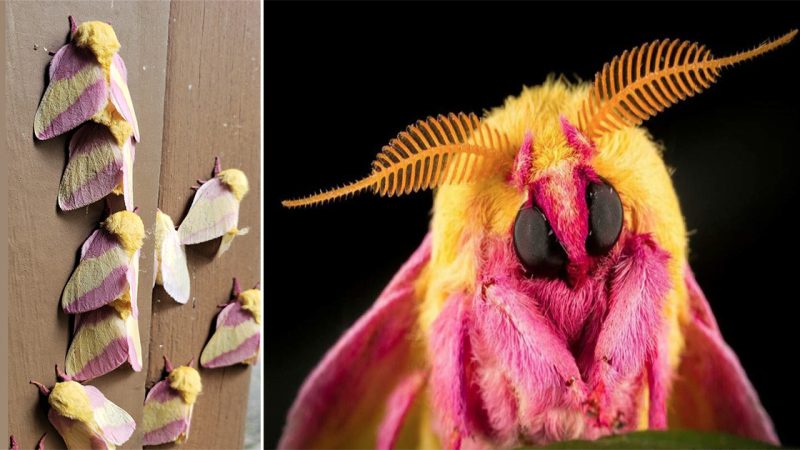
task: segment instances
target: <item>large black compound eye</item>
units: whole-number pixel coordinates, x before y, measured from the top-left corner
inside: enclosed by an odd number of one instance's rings
[[[587,189],[587,204],[589,215],[589,231],[586,244],[588,252],[595,255],[601,255],[608,252],[618,240],[622,228],[623,218],[623,208],[619,196],[613,187],[608,184],[602,183],[590,183]]]
[[[536,206],[526,207],[520,210],[515,220],[513,239],[515,250],[518,258],[529,274],[537,274],[554,275],[565,265],[567,258],[565,253],[543,213]]]

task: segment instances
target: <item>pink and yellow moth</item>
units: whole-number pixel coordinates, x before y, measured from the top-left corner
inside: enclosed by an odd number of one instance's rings
[[[36,450],[45,450],[45,440],[47,433],[46,433],[41,436],[41,437],[37,443],[36,448]],[[18,444],[14,436],[12,434],[10,437],[10,450],[19,450]]]
[[[143,413],[143,446],[156,445],[172,442],[182,443],[188,439],[191,423],[193,409],[198,396],[202,390],[201,378],[198,371],[191,367],[193,360],[186,365],[174,368],[165,355],[164,357],[167,376],[152,387],[145,398]]]
[[[157,209],[155,225],[155,258],[156,276],[154,283],[163,286],[165,291],[178,303],[184,304],[188,301],[190,294],[190,280],[184,245],[181,244],[179,235],[171,218]]]
[[[62,296],[62,306],[65,312],[76,315],[74,326],[74,336],[66,357],[66,372],[72,378],[79,380],[88,380],[109,372],[127,361],[136,372],[142,369],[142,352],[138,324],[137,294],[139,255],[144,235],[144,226],[138,215],[130,211],[119,211],[108,216],[92,234],[82,246],[80,262],[67,283]]]
[[[571,85],[562,78],[549,78],[543,85],[526,89],[483,117],[456,113],[417,122],[382,149],[366,178],[333,190],[283,203],[289,207],[318,204],[366,190],[386,197],[436,188],[429,234],[371,307],[323,358],[304,383],[288,415],[279,448],[505,448],[579,438],[590,439],[640,429],[688,428],[732,433],[777,444],[774,428],[737,358],[725,342],[687,261],[687,236],[676,193],[659,149],[641,123],[668,107],[711,86],[723,69],[789,43],[796,31],[729,57],[716,58],[703,46],[679,40],[654,41],[617,56],[597,74],[593,83]]]
[[[230,169],[222,170],[219,158],[216,156],[211,180],[198,180],[199,186],[193,186],[196,192],[188,213],[178,228],[181,244],[190,245],[199,243],[222,237],[221,243],[217,253],[218,258],[229,248],[235,236],[247,234],[248,228],[238,229],[239,208],[242,198],[247,194],[249,187],[246,175],[240,169]]]
[[[244,364],[251,365],[255,363],[258,357],[261,335],[261,308],[262,294],[257,284],[253,289],[241,291],[238,279],[233,278],[232,300],[223,306],[216,320],[216,330],[201,354],[200,361],[201,366],[205,368],[216,368],[230,366],[236,364]]]
[[[72,137],[69,144],[69,160],[59,188],[58,203],[61,210],[72,210],[97,201],[112,193],[123,195],[127,209],[133,209],[132,174],[136,142],[140,141],[138,124],[127,84],[127,71],[123,60],[117,53],[120,46],[112,26],[98,21],[85,22],[78,27],[70,16],[71,40],[57,51],[50,64],[49,75],[50,81],[34,118],[34,131],[37,138],[42,140],[49,139],[75,128],[87,121]]]
[[[38,382],[32,381],[47,398],[50,407],[48,419],[64,440],[68,449],[113,449],[129,440],[136,427],[134,419],[124,410],[107,399],[97,388],[80,384],[67,375],[55,368],[59,379],[53,388],[49,388]]]

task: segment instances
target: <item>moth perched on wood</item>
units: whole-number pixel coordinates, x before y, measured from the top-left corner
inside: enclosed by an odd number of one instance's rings
[[[624,52],[605,65],[590,84],[571,85],[553,77],[481,117],[471,114],[450,114],[416,122],[382,149],[366,178],[337,189],[284,203],[287,208],[319,204],[366,190],[387,197],[436,188],[430,233],[371,308],[335,345],[305,382],[288,416],[280,448],[502,448],[580,438],[589,439],[640,429],[689,428],[724,431],[777,444],[779,438],[733,351],[725,344],[709,306],[687,263],[687,236],[678,200],[658,146],[640,124],[660,111],[711,86],[723,69],[788,44],[797,31],[731,56],[716,58],[704,46],[680,40],[659,40]]]

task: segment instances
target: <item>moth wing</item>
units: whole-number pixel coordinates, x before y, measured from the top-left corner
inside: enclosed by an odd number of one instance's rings
[[[240,303],[232,302],[223,309],[218,316],[215,331],[202,353],[200,358],[201,366],[207,368],[215,368],[228,366],[241,363],[252,364],[257,357],[259,351],[261,331],[260,326],[255,320],[250,312],[242,308]]]
[[[187,215],[178,228],[181,243],[187,245],[195,244],[211,240],[220,237],[237,226],[239,211],[239,202],[233,194],[219,178],[214,177],[203,184],[197,191]]]
[[[121,175],[121,183],[123,188],[122,192],[126,210],[133,211],[134,207],[133,190],[133,167],[135,156],[135,144],[132,138],[130,138],[123,147],[121,151],[122,158]]]
[[[85,423],[62,416],[52,409],[48,412],[48,419],[64,441],[68,449],[84,449],[101,450],[110,448],[100,434]]]
[[[143,412],[143,445],[157,445],[177,441],[181,442],[188,438],[193,407],[186,404],[178,393],[170,387],[168,380],[162,380],[155,384],[148,393],[145,400]]]
[[[376,434],[364,430],[377,430],[384,413],[389,395],[396,386],[416,369],[411,357],[418,302],[415,293],[415,282],[430,258],[431,246],[430,237],[426,237],[421,246],[403,266],[367,313],[358,320],[341,338],[306,379],[290,411],[278,447],[283,449],[306,448],[370,448],[376,445]]]
[[[180,242],[180,237],[169,216],[159,212],[156,225],[159,229],[156,234],[161,240],[159,258],[157,258],[159,274],[159,282],[173,299],[179,303],[184,304],[188,301],[190,294],[190,279],[184,246]]]
[[[685,346],[678,373],[672,389],[670,411],[670,428],[680,427],[711,431],[722,431],[775,444],[780,444],[770,418],[761,404],[757,394],[733,350],[727,345],[722,336],[710,307],[691,270],[687,268],[684,278],[689,296],[690,319],[684,328]]]
[[[96,388],[92,386],[83,386],[88,396],[93,412],[95,424],[98,428],[100,433],[106,441],[114,445],[121,445],[128,441],[135,430],[136,424],[133,418],[123,409],[109,400]]]
[[[106,106],[108,95],[108,88],[103,69],[90,52],[69,44],[62,47],[54,56],[50,64],[50,80],[34,118],[34,130],[36,138],[43,140],[59,135],[76,127],[89,119]]]
[[[72,274],[62,294],[62,306],[65,312],[72,314],[91,311],[109,303],[120,296],[128,286],[128,272],[130,265],[128,256],[114,237],[104,230],[100,229],[93,233],[82,248],[82,257],[75,270]]]
[[[110,98],[115,108],[126,121],[131,124],[133,131],[133,136],[136,142],[140,142],[139,127],[128,87],[127,70],[124,62],[119,54],[115,54],[109,71],[110,75]]]
[[[235,228],[229,230],[223,235],[217,252],[215,257],[219,257],[227,251],[230,247],[233,241],[236,236],[245,235],[249,233],[249,226],[238,230]]]
[[[122,150],[118,147],[115,139],[107,127],[93,122],[87,122],[72,137],[69,144],[69,159],[60,184],[58,198],[59,207],[63,210],[73,210],[90,204],[102,199],[111,193],[118,184],[120,172],[124,163]]]
[[[112,306],[104,306],[99,309],[80,314],[76,320],[76,331],[66,357],[66,373],[76,380],[81,381],[89,380],[108,373],[121,365],[129,359],[129,340],[127,323]]]

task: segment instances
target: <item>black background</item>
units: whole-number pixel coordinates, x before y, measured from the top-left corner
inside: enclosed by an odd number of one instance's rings
[[[796,5],[758,4],[477,4],[268,4],[265,8],[265,282],[265,446],[275,446],[288,409],[302,381],[330,346],[365,310],[426,233],[432,202],[431,192],[390,199],[373,198],[370,194],[312,209],[286,210],[278,202],[367,176],[373,156],[406,125],[429,115],[454,111],[481,112],[520,92],[523,85],[539,85],[549,72],[588,79],[618,52],[657,38],[671,37],[700,41],[720,56],[750,47],[800,25]],[[647,127],[666,147],[665,162],[676,169],[673,178],[691,234],[690,263],[713,308],[725,338],[736,351],[772,418],[784,444],[800,445],[798,374],[795,370],[797,325],[797,175],[800,129],[800,40],[773,53],[726,71],[714,87],[647,122]]]

